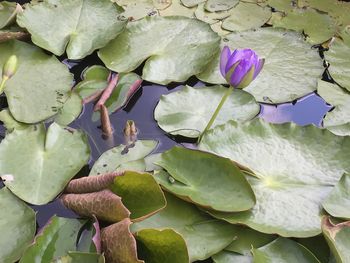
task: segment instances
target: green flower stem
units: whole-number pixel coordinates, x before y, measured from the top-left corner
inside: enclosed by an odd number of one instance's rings
[[[198,143],[201,141],[203,134],[205,134],[206,131],[210,129],[220,111],[222,107],[227,99],[232,93],[234,91],[234,87],[230,86],[225,93],[216,109],[208,123],[201,135],[199,136]]]

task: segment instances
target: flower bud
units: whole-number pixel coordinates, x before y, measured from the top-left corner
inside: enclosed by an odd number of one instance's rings
[[[9,79],[16,73],[18,65],[18,60],[16,55],[11,55],[6,62],[3,67],[2,74],[2,78],[5,79]]]

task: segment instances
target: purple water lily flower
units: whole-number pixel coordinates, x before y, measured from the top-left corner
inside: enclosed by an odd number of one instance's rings
[[[260,72],[264,64],[264,59],[260,59],[257,54],[253,50],[249,49],[245,49],[241,50],[237,49],[231,52],[228,46],[225,46],[221,52],[220,63],[220,71],[223,76],[232,87],[242,89],[248,86],[257,76]]]

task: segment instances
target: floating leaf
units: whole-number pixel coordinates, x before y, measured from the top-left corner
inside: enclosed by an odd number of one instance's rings
[[[245,90],[253,95],[259,101],[269,103],[280,103],[294,100],[314,91],[316,88],[317,80],[322,74],[324,70],[321,59],[318,54],[317,50],[312,50],[310,45],[303,40],[301,35],[295,32],[266,28],[262,28],[254,31],[249,31],[233,33],[225,36],[222,45],[228,45],[231,49],[244,48],[250,48],[255,50],[260,57],[264,57],[266,62],[262,71],[259,75]],[[208,66],[206,70],[197,76],[203,81],[213,83],[226,83],[219,70],[219,54]]]
[[[339,136],[350,136],[350,123],[348,123],[343,125],[333,126],[327,127],[328,130],[335,134]]]
[[[339,39],[335,39],[330,48],[329,51],[325,52],[325,58],[330,64],[328,70],[334,80],[340,85],[350,91],[350,63],[348,59],[348,55],[350,52],[350,41],[344,42]]]
[[[117,72],[129,72],[137,68],[143,61],[147,59],[143,71],[142,78],[148,81],[161,84],[167,84],[173,81],[181,82],[186,80],[191,76],[199,73],[204,70],[207,64],[218,51],[219,42],[219,38],[210,28],[208,24],[200,21],[178,16],[174,17],[148,17],[136,22],[128,24],[127,28],[104,48],[99,51],[99,56],[108,68]]]
[[[235,6],[237,3],[238,5],[239,0],[207,0],[205,7],[208,11],[213,12],[228,10]]]
[[[161,229],[168,228],[172,229],[181,235],[186,242],[190,258],[190,262],[205,259],[220,251],[233,241],[236,227],[222,221],[214,219],[198,210],[194,205],[187,203],[169,194],[166,194],[167,206],[163,210],[143,221],[135,223],[131,226],[131,232],[138,232],[144,229]]]
[[[103,174],[120,170],[126,170],[129,164],[134,164],[134,161],[142,160],[153,151],[157,145],[157,141],[149,140],[139,140],[135,142],[135,146],[128,149],[128,152],[125,152],[125,145],[120,145],[109,150],[103,153],[100,157],[95,163],[90,172],[89,176],[93,176]]]
[[[212,257],[214,263],[252,263],[252,257],[249,255],[242,255],[224,250],[213,256]]]
[[[36,237],[34,242],[25,252],[23,256],[20,261],[20,263],[51,263],[53,260],[65,255],[70,251],[75,250],[79,232],[85,221],[83,220],[63,218],[61,217],[53,216],[47,224]]]
[[[195,7],[185,7],[185,6],[181,4],[180,0],[172,0],[172,4],[167,8],[164,10],[160,10],[159,13],[162,16],[182,16],[192,18],[194,17],[194,13],[196,9]]]
[[[308,250],[297,242],[284,238],[280,237],[266,246],[256,249],[252,249],[253,257],[255,263],[289,263],[319,263],[318,259]]]
[[[187,7],[194,7],[201,3],[203,3],[207,1],[205,0],[181,0],[181,3]]]
[[[230,16],[230,12],[229,11],[215,12],[210,12],[205,9],[205,3],[200,3],[202,4],[199,4],[195,12],[195,14],[196,18],[210,24],[212,24],[216,23],[221,20]]]
[[[11,132],[16,129],[22,130],[28,128],[28,125],[20,122],[16,121],[11,114],[8,109],[5,109],[0,112],[0,121],[4,123],[3,124],[7,130],[7,132]]]
[[[251,211],[236,213],[212,213],[217,217],[224,219],[232,223],[244,224],[258,231],[265,233],[276,233],[282,236],[305,237],[315,236],[321,232],[320,225],[321,203],[331,190],[331,186],[336,184],[344,172],[350,169],[350,138],[336,136],[326,130],[321,130],[313,126],[298,127],[294,124],[288,124],[278,125],[268,124],[261,120],[256,120],[249,123],[239,125],[232,121],[224,125],[218,126],[204,135],[199,146],[200,149],[210,151],[233,160],[253,171],[255,175],[248,178],[256,196],[257,203]]]
[[[241,2],[233,8],[230,12],[230,16],[223,21],[222,27],[227,30],[234,31],[242,31],[252,29],[256,29],[260,27],[266,23],[270,18],[272,13],[270,7],[264,7],[254,3],[247,3]]]
[[[189,262],[189,258],[186,244],[182,236],[171,229],[158,230],[154,229],[145,229],[136,233],[135,235],[138,242],[138,250],[140,254],[140,258],[144,259],[146,262],[159,263],[182,263]]]
[[[28,123],[37,123],[55,115],[67,99],[73,80],[73,76],[69,72],[66,66],[61,63],[54,57],[48,56],[38,48],[23,42],[17,41],[9,41],[4,43],[0,43],[0,64],[3,64],[11,55],[15,54],[18,58],[18,68],[16,73],[11,79],[6,82],[5,93],[7,97],[10,112],[17,121]]]
[[[288,0],[267,0],[268,5],[272,7],[276,10],[279,11],[283,11],[287,12],[293,9],[293,5],[292,1]]]
[[[350,221],[345,222],[337,224],[333,224],[328,217],[324,217],[322,223],[322,230],[328,244],[338,263],[346,262],[350,262],[350,254],[349,250],[350,242]]]
[[[225,212],[244,211],[253,207],[255,203],[255,196],[249,184],[240,170],[231,160],[208,153],[179,147],[174,147],[162,154],[160,160],[155,163],[163,168],[168,172],[159,173],[155,176],[156,180],[168,191],[184,199],[207,208]]]
[[[111,187],[111,190],[116,194],[122,198],[122,202],[128,209],[131,213],[130,218],[133,220],[141,220],[148,217],[164,208],[166,205],[166,201],[163,193],[161,189],[151,174],[145,173],[141,173],[130,171],[126,171],[122,176],[118,176],[114,178],[114,183]]]
[[[15,21],[17,13],[21,12],[22,10],[22,8],[20,4],[12,2],[4,1],[3,0],[0,4],[0,29],[1,29],[8,26],[13,22]]]
[[[119,5],[123,7],[124,11],[124,12],[120,14],[120,19],[125,20],[134,21],[139,20],[147,16],[153,15],[157,15],[158,14],[157,10],[153,4],[153,0],[113,0],[113,2],[115,2]]]
[[[2,157],[0,160],[0,175],[4,175],[9,174],[13,176],[13,180],[9,180],[5,181],[6,186],[16,195],[27,202],[34,204],[44,204],[50,201],[58,195],[63,189],[71,178],[86,164],[89,158],[90,152],[86,137],[81,132],[77,131],[71,132],[54,123],[45,131],[44,125],[32,126],[24,130],[15,130],[11,133],[7,135],[0,145],[0,154]]]
[[[65,126],[69,124],[79,117],[80,113],[81,113],[83,108],[82,99],[78,94],[74,92],[70,92],[70,94],[67,100],[61,109],[59,109],[58,114],[54,117],[55,122],[61,125]]]
[[[27,246],[31,243],[34,237],[36,228],[35,212],[15,196],[5,187],[0,190],[0,230],[1,234],[0,241],[0,254],[1,262],[8,263],[16,262],[22,255]]]
[[[166,95],[162,95],[156,108],[154,114],[159,126],[165,131],[173,135],[181,135],[186,137],[195,138],[199,136],[203,131],[224,94],[227,88],[220,86],[193,88],[186,85],[183,89]],[[231,119],[242,122],[252,119],[257,116],[261,107],[257,104],[252,95],[244,91],[236,89],[233,93],[228,101],[224,105],[213,125],[214,126],[225,123]]]
[[[64,256],[59,259],[52,261],[52,263],[105,263],[104,256],[100,254],[93,253],[79,252],[73,251],[75,252],[68,252],[68,255]]]
[[[350,174],[344,174],[343,176],[337,184],[332,191],[323,202],[322,204],[326,211],[330,214],[335,217],[338,217],[350,220]]]
[[[111,263],[144,263],[144,261],[138,259],[137,254],[136,241],[129,228],[131,224],[130,218],[125,218],[124,220],[118,223],[109,226],[103,229],[101,233],[103,251],[105,252],[106,262]]]
[[[26,6],[25,11],[17,16],[17,22],[20,26],[25,28],[31,33],[33,43],[41,47],[50,51],[56,55],[61,55],[66,51],[69,59],[80,59],[90,54],[95,50],[103,47],[111,40],[115,38],[124,28],[125,22],[117,20],[117,16],[120,14],[120,10],[110,0],[46,0],[44,2],[35,4],[30,4]]]
[[[300,244],[306,248],[312,253],[313,253],[320,262],[325,263],[329,263],[333,262],[330,259],[331,256],[329,247],[323,235],[318,235],[318,236],[307,238],[303,238],[295,240],[296,241]]]

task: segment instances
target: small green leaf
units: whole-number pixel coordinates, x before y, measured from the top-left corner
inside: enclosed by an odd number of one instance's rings
[[[59,109],[58,114],[54,117],[55,122],[59,124],[64,126],[68,125],[75,120],[79,116],[82,111],[83,108],[82,99],[77,93],[73,92],[71,92],[67,100],[61,109]]]

